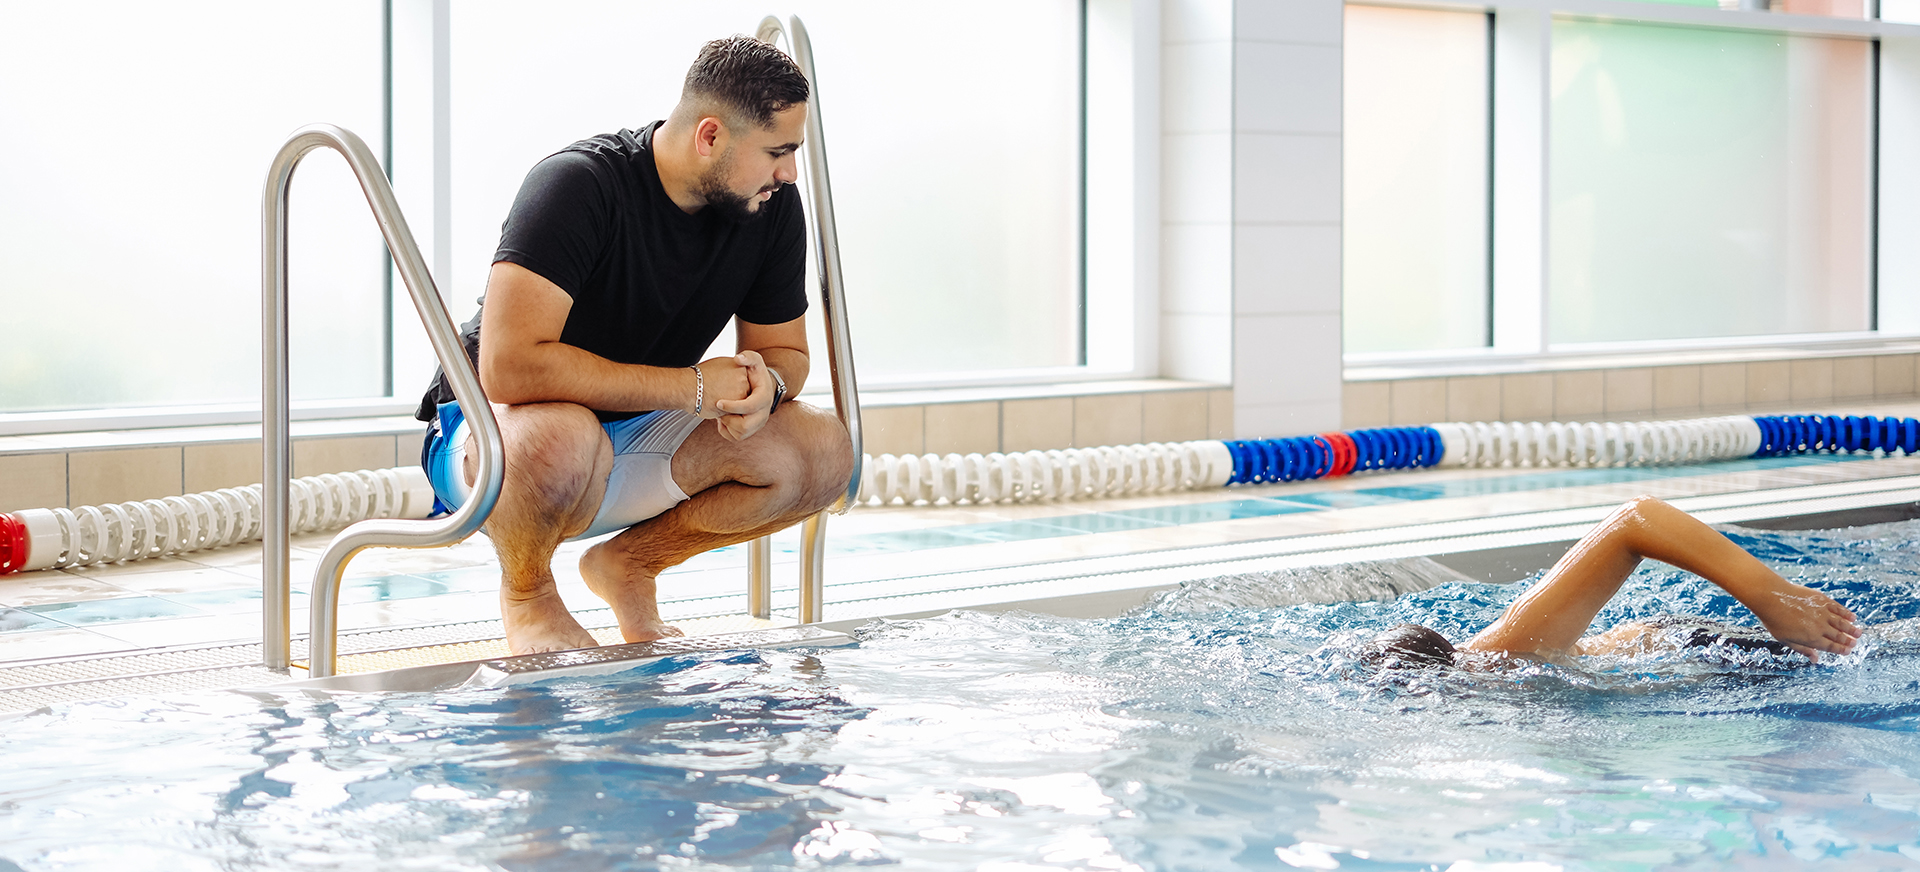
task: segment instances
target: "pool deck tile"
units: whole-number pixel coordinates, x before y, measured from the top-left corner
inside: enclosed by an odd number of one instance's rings
[[[352,629],[449,623],[500,618],[497,593],[483,593],[451,593],[440,596],[413,599],[342,604],[339,609],[339,625],[343,630]],[[304,627],[305,622],[295,624]]]
[[[0,581],[0,606],[29,606],[50,603],[70,602],[128,596],[129,590],[103,580],[81,577],[58,571],[40,571],[8,577]]]
[[[258,642],[261,636],[262,624],[257,610],[251,614],[214,615],[110,624],[95,628],[99,635],[117,641],[119,650],[127,647],[150,648],[228,642]],[[303,613],[293,626],[300,628],[305,626]]]
[[[0,608],[0,634],[29,633],[53,629],[65,628],[67,625],[27,610],[15,608]]]
[[[0,662],[8,662],[120,652],[147,646],[133,644],[88,630],[63,628],[15,633],[0,632]],[[259,633],[256,625],[255,639]]]
[[[113,585],[127,594],[165,596],[212,591],[244,589],[258,593],[260,586],[259,580],[236,571],[213,568],[201,568],[158,573],[118,576],[113,579]]]
[[[162,618],[184,617],[208,614],[196,608],[156,597],[132,596],[119,598],[60,603],[45,603],[20,609],[71,627],[83,627],[100,624],[120,624]]]
[[[108,581],[120,576],[200,569],[204,567],[176,556],[164,557],[118,563],[99,564],[63,569],[58,571],[80,577]]]

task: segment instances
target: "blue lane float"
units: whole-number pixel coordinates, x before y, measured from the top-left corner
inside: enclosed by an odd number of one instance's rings
[[[1432,427],[1389,427],[1274,439],[1226,441],[1226,446],[1234,467],[1226,484],[1253,484],[1304,480],[1343,475],[1353,471],[1420,468],[1432,466],[1439,462],[1445,452],[1440,433]],[[1348,445],[1351,458],[1341,456]]]
[[[1909,455],[1920,453],[1920,419],[1847,415],[1780,415],[1776,416],[1732,416],[1674,421],[1628,422],[1491,422],[1445,423],[1422,427],[1391,427],[1262,440],[1232,440],[1225,443],[1234,468],[1224,484],[1233,485],[1307,480],[1363,471],[1451,466],[1606,467],[1661,465],[1730,459],[1826,453],[1871,453]],[[1343,464],[1328,461],[1341,441],[1353,445],[1354,461]]]
[[[1753,418],[1762,433],[1761,446],[1752,456],[1765,457],[1812,453],[1871,452],[1913,454],[1920,450],[1920,419],[1865,416],[1791,415],[1787,416],[1757,416]]]

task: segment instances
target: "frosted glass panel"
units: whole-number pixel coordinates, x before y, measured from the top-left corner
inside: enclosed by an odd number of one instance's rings
[[[1666,27],[1563,21],[1554,23],[1550,171],[1550,341],[1564,343],[1860,330],[1869,328],[1870,44],[1866,42]]]
[[[0,57],[0,321],[8,331],[0,350],[0,412],[258,400],[260,199],[267,164],[285,138],[300,125],[323,120],[350,128],[381,149],[381,3],[368,0],[310,5],[234,1],[177,4],[140,2],[17,3],[7,6],[9,40]],[[310,157],[296,177],[291,228],[295,396],[305,398],[384,394],[384,257],[375,225],[343,162],[330,152]]]
[[[810,30],[816,58],[857,361],[866,379],[930,372],[1076,364],[1078,359],[1079,133],[1079,4],[1068,0],[999,0],[954,7],[861,0],[823,0],[780,6],[801,16]],[[528,168],[576,139],[665,117],[674,105],[687,67],[705,40],[750,30],[770,8],[764,2],[638,3],[627,0],[566,0],[535,5],[505,0],[464,0],[452,7],[454,264],[447,294],[468,313],[481,292],[503,219]],[[824,373],[824,344],[815,338],[816,373]]]
[[[1346,352],[1408,351],[1479,346],[1487,344],[1488,122],[1487,22],[1483,13],[1346,6],[1345,21],[1343,320]]]

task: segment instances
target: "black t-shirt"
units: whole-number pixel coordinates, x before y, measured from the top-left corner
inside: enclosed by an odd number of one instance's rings
[[[671,201],[660,180],[650,144],[657,122],[638,131],[626,130],[577,142],[539,162],[529,173],[506,220],[494,262],[513,262],[551,281],[574,299],[560,341],[619,363],[673,367],[694,365],[733,316],[755,324],[778,324],[798,318],[806,311],[804,218],[797,191],[785,185],[760,207],[764,214],[740,223],[708,209],[689,215]],[[416,415],[430,421],[436,404],[454,399],[443,375],[438,372]],[[461,328],[470,357],[478,363],[480,313]],[[599,411],[604,421],[623,419],[647,410]]]

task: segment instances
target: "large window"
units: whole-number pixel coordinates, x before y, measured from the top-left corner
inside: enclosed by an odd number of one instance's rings
[[[664,117],[675,104],[686,68],[704,40],[752,30],[769,8],[762,3],[571,0],[534,5],[493,0],[349,0],[312,6],[215,0],[181,5],[112,0],[76,6],[40,2],[9,7],[11,42],[0,58],[0,296],[9,335],[0,345],[0,412],[252,403],[257,397],[260,190],[271,155],[298,126],[324,120],[358,132],[377,153],[393,152],[395,185],[457,320],[473,312],[511,199],[531,165],[572,141]],[[905,383],[943,373],[1079,366],[1082,362],[1082,15],[1081,0],[986,0],[958,13],[940,6],[816,0],[782,6],[807,21],[817,59],[846,282],[861,372],[867,384]],[[390,341],[387,263],[372,219],[342,160],[325,150],[304,161],[294,181],[291,258],[294,396],[306,400],[392,398],[383,408],[407,406],[431,373],[404,291]]]
[[[1569,343],[1865,330],[1870,328],[1871,46],[1868,42],[1675,27],[1563,21],[1554,23],[1550,155],[1550,342]]]
[[[863,0],[819,0],[791,5],[810,30],[817,65],[849,302],[862,372],[871,383],[935,372],[1075,365],[1079,361],[1080,3],[1007,0],[970,4],[963,15],[925,4],[877,4]],[[464,0],[452,9],[454,265],[447,287],[463,306],[480,292],[505,214],[524,174],[539,159],[576,139],[665,117],[677,100],[684,70],[707,39],[751,29],[768,8],[762,2],[636,3],[619,0],[567,0],[533,6],[508,0]]]
[[[1479,13],[1350,5],[1346,10],[1344,292],[1345,349],[1349,354],[1458,355],[1479,346],[1501,353],[1573,352],[1789,334],[1858,334],[1876,329],[1876,225],[1877,47],[1870,39],[1825,35],[1831,24],[1782,16],[1780,32],[1700,27],[1697,13],[1648,12],[1639,23],[1557,16],[1533,8]],[[1773,2],[1774,11],[1846,18],[1863,16],[1857,1]]]
[[[1359,6],[1347,6],[1345,16],[1344,189],[1343,290],[1345,349],[1357,352],[1425,350],[1483,346],[1488,343],[1488,25],[1485,13]]]
[[[0,310],[8,334],[0,345],[0,412],[257,401],[259,378],[260,191],[268,163],[284,139],[301,124],[326,120],[355,130],[379,151],[382,128],[382,4],[376,0],[343,0],[322,5],[208,1],[185,4],[126,2],[9,4],[7,48],[0,52]],[[384,262],[378,234],[344,162],[329,151],[304,162],[294,184],[290,247],[295,395],[306,398],[370,396],[386,393]]]

